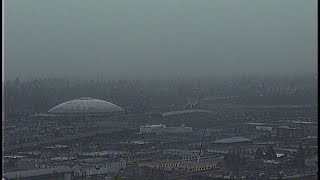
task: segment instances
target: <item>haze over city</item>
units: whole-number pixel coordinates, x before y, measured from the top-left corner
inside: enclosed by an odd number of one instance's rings
[[[311,75],[317,73],[317,1],[313,0],[304,1],[298,0],[281,0],[255,1],[251,0],[233,1],[213,1],[209,0],[193,1],[189,0],[179,1],[164,0],[158,1],[138,0],[134,1],[126,0],[91,1],[81,0],[31,0],[25,1],[11,0],[4,3],[4,41],[5,45],[4,58],[5,79],[29,79],[42,77],[60,77],[72,79],[127,79],[196,77],[202,76],[277,75]]]
[[[264,180],[269,179],[318,180],[318,133],[317,0],[121,0],[6,0],[4,4],[4,62],[2,125],[2,179],[11,180],[80,180],[216,180],[231,179]]]

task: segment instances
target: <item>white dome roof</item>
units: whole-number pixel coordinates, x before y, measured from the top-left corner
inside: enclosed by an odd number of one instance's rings
[[[48,111],[49,113],[62,114],[77,113],[86,114],[105,113],[119,112],[124,110],[122,108],[116,105],[109,102],[97,99],[93,99],[88,97],[84,97],[86,98],[82,98],[65,102],[54,107]]]

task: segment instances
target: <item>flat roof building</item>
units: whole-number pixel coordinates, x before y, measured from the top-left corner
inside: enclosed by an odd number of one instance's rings
[[[234,144],[245,143],[252,142],[252,140],[247,138],[239,137],[232,137],[230,138],[222,139],[214,141],[213,143],[216,144]]]

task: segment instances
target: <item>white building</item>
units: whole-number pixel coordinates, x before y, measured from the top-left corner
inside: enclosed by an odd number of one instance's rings
[[[166,127],[166,125],[159,124],[161,125],[152,125],[140,126],[140,132],[141,134],[146,133],[178,133],[188,133],[193,132],[192,128],[191,127],[187,127],[183,124],[180,125],[182,126],[176,127]]]
[[[165,125],[159,124],[161,125],[152,125],[140,126],[140,133],[151,133],[155,132],[158,133],[163,131],[163,129],[166,129],[166,125]]]
[[[88,97],[84,97],[82,98],[73,100],[65,102],[54,107],[48,111],[51,114],[59,115],[66,114],[78,114],[95,115],[110,114],[118,112],[124,112],[124,109],[110,102],[105,101]]]
[[[128,155],[129,153],[124,151],[120,151],[106,150],[107,151],[92,152],[82,153],[78,154],[81,156],[88,157],[93,157],[91,158],[98,157],[102,157],[109,156],[113,157],[124,156]]]
[[[256,130],[263,131],[267,131],[272,132],[273,130],[273,128],[268,126],[256,126]]]

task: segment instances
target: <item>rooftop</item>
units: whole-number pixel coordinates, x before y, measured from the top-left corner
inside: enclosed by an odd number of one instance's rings
[[[78,155],[87,156],[99,156],[114,155],[123,155],[128,154],[128,152],[122,151],[115,151],[110,150],[106,151],[94,152],[86,153],[82,153]]]
[[[172,111],[162,113],[163,116],[180,115],[181,114],[199,113],[211,113],[211,111],[200,110],[194,109],[192,110],[188,110]]]
[[[19,171],[7,173],[6,173],[2,176],[8,179],[11,179],[19,177],[19,178],[23,178],[39,176],[47,175],[55,173],[62,173],[71,172],[71,169],[69,167],[65,166],[58,166],[60,167],[51,168],[41,169],[37,169],[25,171]]]
[[[116,105],[109,102],[97,99],[94,99],[86,97],[87,98],[82,98],[69,101],[65,102],[54,107],[48,111],[49,113],[58,114],[65,114],[80,113],[84,114],[89,113],[89,114],[94,113],[102,113],[119,112],[124,110],[120,107]]]
[[[214,141],[213,143],[222,144],[228,144],[237,143],[248,142],[252,142],[252,140],[246,138],[240,137],[232,137],[230,138],[222,139]]]

